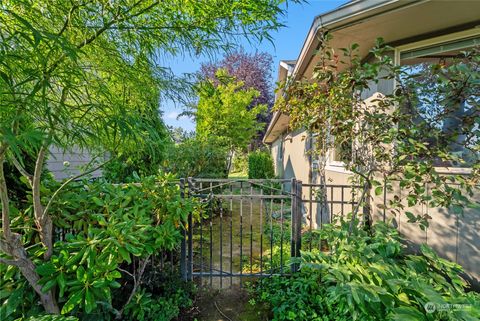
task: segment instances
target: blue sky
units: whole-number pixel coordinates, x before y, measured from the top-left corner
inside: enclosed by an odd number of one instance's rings
[[[300,4],[300,5],[289,4],[286,16],[282,18],[282,23],[287,26],[272,35],[273,39],[273,43],[267,42],[252,45],[245,41],[241,44],[244,48],[246,52],[267,52],[272,55],[274,62],[272,74],[273,77],[272,82],[276,80],[278,69],[279,60],[297,59],[299,53],[315,16],[335,8],[348,1],[345,0],[310,0],[309,3]],[[178,115],[182,110],[171,101],[164,101],[161,107],[165,123],[170,126],[181,127],[187,130],[193,130],[195,126],[193,122],[187,118],[176,119]],[[203,59],[193,58],[187,56],[174,58],[163,62],[170,67],[175,74],[179,75],[183,73],[192,73],[199,70],[201,63],[208,61],[207,58]]]

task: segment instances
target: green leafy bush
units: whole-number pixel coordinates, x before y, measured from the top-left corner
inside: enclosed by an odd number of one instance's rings
[[[275,177],[273,161],[270,154],[264,151],[256,151],[249,154],[248,159],[248,178],[253,179],[270,179]]]
[[[181,308],[191,305],[191,300],[187,292],[184,292],[181,288],[168,295],[156,296],[142,288],[140,291],[137,291],[132,301],[125,307],[125,311],[129,320],[136,321],[146,321],[150,320],[161,321],[169,321],[178,316]]]
[[[234,155],[231,169],[230,170],[231,173],[247,173],[248,169],[248,154],[242,153],[238,153]]]
[[[173,176],[146,177],[138,184],[115,185],[100,181],[91,183],[76,183],[63,193],[52,205],[52,216],[58,230],[71,231],[54,243],[54,255],[47,261],[43,261],[43,250],[39,250],[36,246],[30,247],[31,256],[35,257],[36,271],[41,278],[39,282],[45,292],[55,287],[62,314],[77,316],[83,320],[96,319],[108,320],[117,315],[126,302],[134,287],[132,275],[136,274],[137,280],[143,276],[138,273],[140,265],[150,263],[155,255],[163,251],[177,248],[182,237],[180,227],[184,225],[190,212],[198,217],[200,208],[194,199],[185,199],[181,197],[179,187],[173,180]],[[2,321],[14,320],[20,317],[26,317],[43,312],[38,303],[38,299],[16,267],[0,265],[1,308]],[[23,219],[31,219],[28,213],[17,213],[22,220],[14,219],[15,228],[21,226]],[[159,300],[163,293],[157,287],[157,292],[152,294],[152,300]],[[28,244],[30,236],[34,241],[37,236],[33,230],[24,241]]]
[[[358,229],[349,235],[347,222],[340,226],[327,226],[318,232],[321,238],[327,240],[328,248],[325,252],[317,250],[310,252],[303,252],[300,272],[290,277],[275,277],[263,280],[257,287],[257,293],[260,300],[271,307],[274,320],[453,320],[477,320],[480,316],[479,302],[480,294],[473,292],[466,292],[467,284],[460,276],[462,269],[459,265],[438,257],[432,249],[422,245],[420,255],[407,254],[397,231],[381,223],[375,225],[371,233]]]
[[[135,142],[136,149],[131,149],[125,152],[112,155],[110,160],[102,169],[103,177],[110,182],[115,183],[125,183],[133,181],[138,181],[138,176],[144,177],[154,175],[156,175],[161,168],[162,162],[166,159],[167,150],[174,144],[170,140],[162,122],[157,120],[155,137],[150,137],[148,133],[145,133],[145,140],[142,142]],[[148,143],[148,140],[154,141]]]
[[[180,277],[179,273],[174,269],[163,269],[158,265],[151,265],[149,269],[145,273],[143,280],[142,288],[136,292],[131,302],[125,306],[125,320],[138,321],[168,321],[173,319],[179,315],[181,309],[190,307],[192,303],[191,299],[195,291],[193,284],[184,282]]]
[[[223,178],[227,177],[227,168],[228,152],[226,148],[222,146],[216,138],[212,137],[206,139],[194,138],[190,138],[179,144],[170,147],[167,154],[167,158],[164,162],[163,167],[165,171],[170,172],[181,178],[191,177],[204,178]]]

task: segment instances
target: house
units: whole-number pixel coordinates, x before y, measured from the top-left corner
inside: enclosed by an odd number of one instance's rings
[[[75,146],[67,151],[52,145],[49,150],[49,155],[46,161],[45,166],[53,175],[58,182],[80,174],[87,168],[88,169],[92,167],[92,161],[96,161],[98,163],[99,159],[93,156],[92,152],[85,150],[83,150]],[[89,178],[97,178],[102,177],[102,169],[97,169],[88,175]],[[100,161],[104,161],[106,156],[102,156]]]
[[[320,34],[327,31],[334,37],[328,45],[336,49],[345,48],[354,43],[359,44],[360,56],[364,59],[369,60],[368,52],[375,44],[376,38],[381,37],[394,49],[390,54],[395,63],[399,65],[432,61],[432,57],[438,57],[480,45],[480,1],[402,0],[353,0],[332,11],[317,16],[314,20],[296,61],[281,61],[279,68],[279,81],[283,81],[290,77],[294,80],[310,78],[319,58],[315,53],[319,46]],[[480,214],[478,209],[470,209],[461,217],[454,215],[444,208],[415,208],[410,210],[419,213],[428,213],[432,218],[427,229],[423,231],[415,225],[408,223],[406,216],[386,213],[374,206],[374,219],[393,218],[402,234],[416,244],[427,243],[443,256],[460,264],[469,272],[475,283],[480,277]],[[276,111],[269,124],[263,140],[270,148],[277,175],[283,178],[295,177],[305,183],[316,183],[315,170],[316,163],[309,155],[310,144],[309,133],[302,129],[293,131],[289,129],[289,116]],[[331,150],[327,161],[326,178],[330,184],[347,184],[351,174],[345,169],[340,153],[336,150]],[[362,93],[362,99],[369,100],[380,94],[390,94],[394,88],[394,80],[382,80],[371,86],[370,90]],[[457,168],[437,167],[438,172],[452,173],[463,175],[470,173],[470,168]],[[318,210],[311,206],[304,211],[308,222],[313,220],[313,224],[318,225]],[[398,187],[396,191],[401,197],[402,190]],[[276,95],[282,95],[281,91]]]

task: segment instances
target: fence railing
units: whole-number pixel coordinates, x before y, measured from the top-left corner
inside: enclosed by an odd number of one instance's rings
[[[243,278],[247,278],[279,275],[294,272],[298,269],[298,263],[290,263],[290,258],[299,258],[301,249],[313,248],[311,240],[302,247],[302,235],[332,221],[336,215],[346,216],[348,212],[347,207],[355,207],[359,202],[355,197],[358,186],[342,185],[327,185],[303,184],[299,180],[245,179],[196,179],[190,178],[179,181],[183,197],[196,197],[205,201],[205,214],[195,224],[190,216],[182,245],[181,271],[184,278],[190,280],[197,278],[210,285],[217,284],[222,288],[224,281],[233,284],[235,278],[241,283]]]

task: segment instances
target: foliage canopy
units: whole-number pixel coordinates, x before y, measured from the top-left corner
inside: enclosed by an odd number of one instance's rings
[[[159,93],[178,92],[184,83],[173,81],[168,70],[157,65],[159,58],[182,54],[210,54],[216,50],[231,48],[236,38],[244,36],[258,40],[269,39],[269,32],[278,29],[281,25],[278,20],[282,13],[283,0],[240,1],[128,0],[113,1],[27,0],[7,0],[0,4],[0,193],[2,208],[1,263],[16,266],[39,297],[46,312],[55,314],[61,312],[57,299],[58,281],[50,280],[43,284],[43,275],[36,268],[50,264],[61,264],[71,252],[57,254],[54,244],[53,234],[55,217],[50,212],[54,203],[69,183],[79,177],[72,177],[54,191],[47,191],[42,184],[42,172],[50,146],[54,145],[67,151],[75,146],[103,153],[108,150],[114,156],[136,153],[140,147],[154,156],[158,151],[155,144],[166,138],[158,113]],[[18,230],[11,229],[16,211],[8,199],[8,188],[4,176],[5,160],[16,167],[31,189],[32,210],[28,215],[27,225]],[[95,304],[91,292],[85,291],[68,300],[86,302],[81,307],[90,310]],[[32,172],[27,171],[23,155],[35,155],[35,166]],[[91,277],[87,273],[98,271],[94,269],[78,276],[80,283]],[[29,238],[17,231],[33,231],[35,237]],[[105,277],[111,281],[118,273]],[[93,168],[81,174],[88,174]]]
[[[220,69],[216,74],[218,85],[209,79],[198,86],[200,96],[196,112],[196,133],[199,138],[218,137],[221,144],[229,150],[241,150],[246,148],[258,130],[263,124],[257,122],[257,115],[265,112],[267,108],[266,105],[259,105],[249,108],[254,98],[258,97],[259,93],[254,89],[246,89],[243,82],[239,81],[232,77],[224,70]]]

